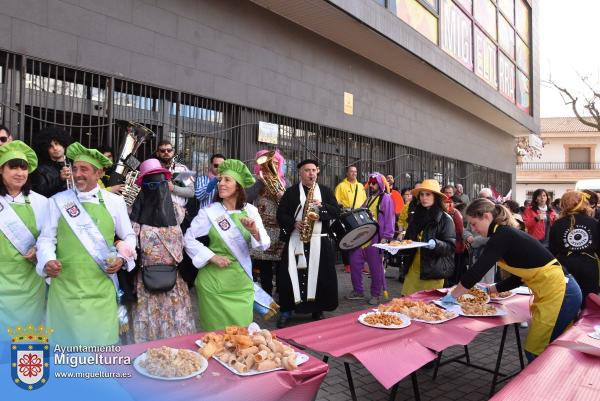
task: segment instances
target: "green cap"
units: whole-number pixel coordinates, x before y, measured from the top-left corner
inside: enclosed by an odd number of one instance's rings
[[[252,186],[255,182],[254,178],[247,167],[242,161],[234,159],[228,159],[219,165],[218,171],[220,175],[226,175],[231,177],[244,188]]]
[[[112,166],[112,162],[100,152],[95,149],[89,149],[85,147],[78,142],[74,142],[66,148],[66,156],[74,162],[81,161],[86,162],[91,164],[97,168],[104,168]]]
[[[23,142],[19,140],[15,140],[11,142],[0,147],[0,166],[2,166],[7,162],[14,159],[20,159],[26,161],[28,165],[28,172],[30,173],[36,169],[38,164],[38,159],[36,153],[27,145]]]

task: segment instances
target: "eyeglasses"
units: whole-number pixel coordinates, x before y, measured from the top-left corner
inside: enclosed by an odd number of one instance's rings
[[[219,164],[213,164],[214,169],[215,168],[217,168],[221,165]]]
[[[6,143],[8,141],[9,137],[7,136],[3,136],[1,137],[0,138],[0,143]]]
[[[169,153],[173,152],[174,149],[172,148],[160,148],[159,147],[158,152],[163,153]]]
[[[379,183],[375,180],[370,180],[367,182],[371,185],[372,184],[377,184]]]
[[[163,180],[159,182],[150,182],[144,183],[143,182],[142,187],[150,190],[157,190],[160,186],[162,184],[168,181],[164,180]]]

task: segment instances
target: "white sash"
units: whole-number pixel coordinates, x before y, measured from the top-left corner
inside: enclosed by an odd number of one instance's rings
[[[36,244],[36,239],[15,211],[4,198],[0,196],[0,229],[16,249],[24,256],[28,253],[28,251]]]
[[[75,235],[89,254],[94,260],[99,268],[104,271],[106,267],[106,260],[110,250],[102,234],[80,202],[75,191],[67,190],[56,194],[53,198],[63,217]],[[118,297],[120,293],[117,274],[107,274],[113,283]],[[99,192],[98,197],[102,196]]]
[[[288,245],[288,271],[291,281],[296,305],[302,301],[299,288],[298,269],[306,267],[306,260],[304,252],[304,245],[300,238],[300,233],[295,228],[290,237],[290,241]],[[322,221],[316,221],[313,228],[312,236],[310,242],[310,249],[308,267],[307,301],[311,301],[315,299],[319,267],[321,244]],[[302,213],[298,212],[303,210],[306,200],[306,196],[301,182],[299,184],[300,200],[300,204],[296,214],[296,221],[302,221]],[[322,200],[319,184],[316,184],[313,200]],[[298,263],[295,257],[298,256]]]
[[[247,243],[238,227],[233,221],[227,211],[221,203],[213,203],[205,208],[207,215],[213,226],[227,247],[242,267],[254,285],[254,301],[266,308],[272,310],[276,305],[272,297],[254,282],[252,274],[252,264]]]

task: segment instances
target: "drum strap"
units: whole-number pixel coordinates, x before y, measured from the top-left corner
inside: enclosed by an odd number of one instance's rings
[[[358,188],[359,183],[358,182],[355,184],[354,191],[354,196],[351,208],[351,210],[354,210],[356,208],[356,204],[355,204],[357,196]]]

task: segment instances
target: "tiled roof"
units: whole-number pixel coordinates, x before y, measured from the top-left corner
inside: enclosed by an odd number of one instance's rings
[[[554,132],[598,132],[598,130],[592,127],[588,126],[584,124],[575,117],[554,117],[550,118],[541,118],[541,133]],[[592,118],[587,118],[590,122],[594,122]]]

